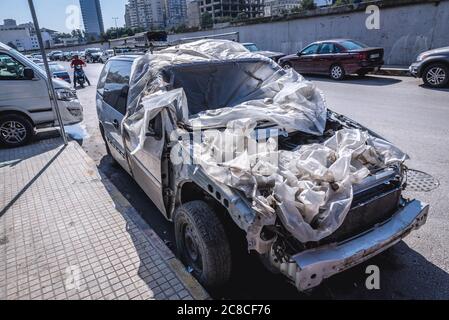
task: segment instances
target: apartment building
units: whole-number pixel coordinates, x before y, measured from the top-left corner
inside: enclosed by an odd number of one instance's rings
[[[243,13],[246,18],[254,18],[259,17],[264,15],[264,0],[200,0],[199,6],[200,8],[200,15],[207,13],[211,14],[214,22],[217,22],[224,18],[235,18]]]
[[[13,19],[5,19],[3,25],[0,25],[0,42],[7,44],[16,48],[20,51],[26,51],[39,49],[39,45],[35,29],[33,23],[29,23],[19,24]],[[44,43],[45,48],[50,48],[54,43],[53,38],[53,34],[57,32],[49,29],[41,29],[41,32]]]

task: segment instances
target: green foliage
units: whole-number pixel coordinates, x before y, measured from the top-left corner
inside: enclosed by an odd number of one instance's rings
[[[111,28],[101,35],[101,40],[103,41],[107,41],[113,39],[121,38],[123,37],[134,36],[135,34],[147,31],[145,28],[141,27],[133,28],[124,27],[121,27],[117,28]]]
[[[316,9],[316,5],[314,1],[315,0],[301,0],[300,5],[300,9],[304,10],[302,11],[312,10]]]
[[[201,26],[203,29],[212,28],[213,26],[213,19],[212,15],[208,12],[206,12],[201,15]]]

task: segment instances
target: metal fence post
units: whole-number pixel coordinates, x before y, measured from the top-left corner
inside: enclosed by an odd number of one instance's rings
[[[28,0],[29,7],[32,15],[34,26],[38,40],[45,67],[46,74],[47,74],[49,89],[50,99],[52,102],[53,107],[56,114],[60,129],[60,133],[66,146],[68,143],[66,134],[59,107],[57,98],[55,90],[53,84],[53,78],[50,70],[44,45],[41,32],[38,21],[34,5],[33,0]]]

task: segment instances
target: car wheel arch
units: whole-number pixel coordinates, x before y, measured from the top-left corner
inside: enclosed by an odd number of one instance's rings
[[[23,111],[13,109],[7,110],[1,110],[0,113],[0,118],[1,118],[8,115],[16,115],[24,117],[31,123],[33,127],[37,127],[35,123],[29,114]]]

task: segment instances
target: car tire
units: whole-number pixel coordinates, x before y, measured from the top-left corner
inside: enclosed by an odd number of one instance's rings
[[[446,86],[449,82],[449,69],[446,65],[439,63],[435,63],[437,64],[432,64],[426,67],[423,73],[422,79],[427,86],[434,88],[442,88]]]
[[[331,66],[329,73],[330,77],[334,80],[340,81],[338,80],[343,80],[346,74],[344,69],[341,65],[337,64],[335,64]]]
[[[217,215],[209,205],[202,201],[192,201],[182,205],[175,210],[174,221],[175,235],[178,254],[184,263],[188,267],[195,278],[203,285],[208,288],[216,288],[228,282],[231,276],[232,262],[230,244],[226,235],[225,230]]]
[[[25,145],[30,142],[30,141],[34,135],[34,128],[31,122],[25,117],[20,115],[14,114],[7,114],[0,117],[0,144],[9,148],[18,147]]]
[[[293,69],[292,68],[292,64],[288,62],[286,62],[282,64],[282,68],[285,70]]]

